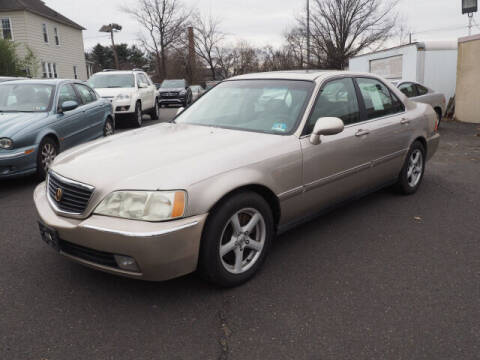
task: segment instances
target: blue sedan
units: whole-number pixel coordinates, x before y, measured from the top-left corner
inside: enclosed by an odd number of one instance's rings
[[[78,81],[68,80],[23,80],[7,82],[0,84],[0,179],[36,173],[42,180],[45,176],[50,165],[59,152],[88,141],[104,136],[108,136],[114,134],[115,124],[110,102],[101,98],[86,84]]]

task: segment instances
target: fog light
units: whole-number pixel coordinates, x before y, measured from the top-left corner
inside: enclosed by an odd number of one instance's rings
[[[120,255],[114,255],[115,259],[117,263],[117,264],[121,269],[135,272],[139,272],[139,270],[138,265],[137,265],[135,260],[131,257]]]

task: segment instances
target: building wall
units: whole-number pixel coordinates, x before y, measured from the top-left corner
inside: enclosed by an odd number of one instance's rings
[[[82,80],[87,80],[86,65],[82,31],[53,21],[31,13],[26,12],[26,21],[28,37],[28,45],[33,49],[36,56],[41,62],[52,63],[56,63],[58,78],[74,79],[74,71],[73,67],[76,66],[78,78]],[[43,23],[47,24],[47,28],[49,43],[44,42],[42,27]],[[54,27],[58,29],[60,45],[55,45]]]
[[[458,63],[457,68],[457,84],[456,95],[455,116],[459,121],[473,123],[480,123],[480,103],[479,99],[480,87],[480,67],[478,66],[480,57],[480,35],[476,35],[459,39]]]
[[[13,40],[20,45],[20,44],[24,44],[28,42],[28,36],[25,23],[25,11],[13,11],[11,12],[0,12],[0,19],[9,18],[12,30]],[[25,53],[23,46],[18,46],[17,51],[19,56],[23,57]]]
[[[455,95],[457,64],[458,50],[429,50],[425,52],[423,82],[420,78],[419,81],[423,83],[427,86],[439,92],[443,93],[446,97],[447,101]]]
[[[18,44],[17,51],[18,55],[22,57],[26,54],[25,46],[29,47],[40,62],[56,64],[58,78],[74,79],[74,71],[73,67],[76,66],[78,79],[87,80],[87,72],[82,31],[26,11],[16,11],[14,12],[0,12],[0,18],[6,17],[10,18],[12,29],[14,42]],[[49,42],[45,43],[43,37],[42,24],[47,24],[47,29]],[[54,30],[55,26],[58,30],[60,44],[58,47],[55,42]],[[37,70],[38,77],[42,77],[43,70],[40,66]]]
[[[350,59],[349,64],[349,71],[370,73],[370,61],[398,56],[402,56],[402,78],[416,81],[417,77],[417,48],[415,44],[409,45],[387,50],[368,54],[356,57]]]

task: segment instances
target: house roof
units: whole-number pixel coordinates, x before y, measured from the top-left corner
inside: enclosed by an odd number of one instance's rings
[[[20,10],[27,11],[63,24],[74,28],[80,30],[85,30],[85,28],[62,15],[49,7],[41,0],[0,0],[0,12],[5,11],[11,11]]]

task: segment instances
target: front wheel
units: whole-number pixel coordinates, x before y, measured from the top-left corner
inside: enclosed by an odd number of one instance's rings
[[[400,192],[406,195],[414,194],[418,189],[423,179],[425,169],[426,157],[426,150],[424,146],[421,142],[417,141],[412,144],[412,145],[408,153],[403,167],[395,187]]]
[[[105,123],[104,125],[103,132],[104,137],[107,137],[113,135],[115,131],[112,119],[108,118]]]
[[[137,102],[135,108],[135,112],[133,115],[133,124],[134,126],[139,128],[142,126],[143,120],[143,114],[142,107],[140,102]]]
[[[211,213],[204,230],[199,262],[199,271],[207,280],[215,284],[226,287],[238,286],[251,278],[260,268],[265,260],[272,240],[274,236],[274,224],[272,212],[267,202],[258,194],[251,192],[243,192],[229,198],[220,205]]]
[[[38,149],[37,164],[37,175],[40,180],[45,180],[46,176],[51,165],[58,154],[58,147],[55,141],[51,137],[47,137],[42,140]]]

